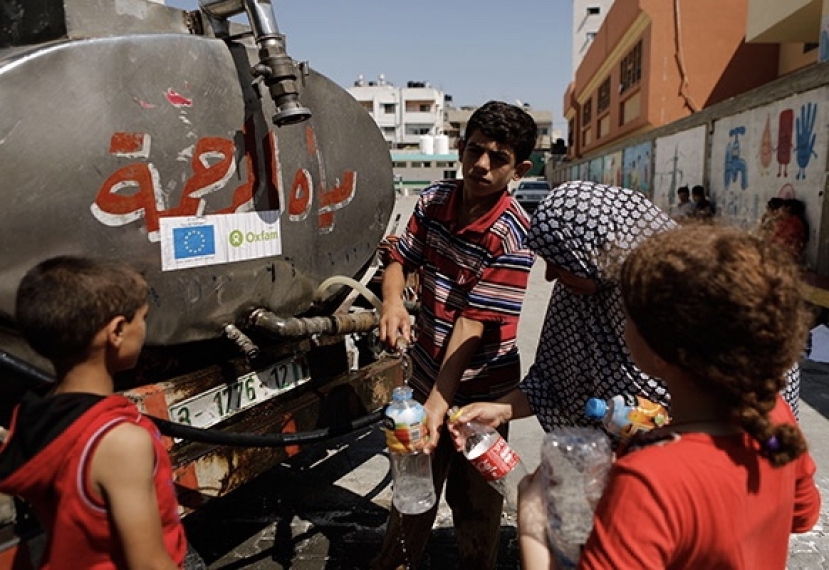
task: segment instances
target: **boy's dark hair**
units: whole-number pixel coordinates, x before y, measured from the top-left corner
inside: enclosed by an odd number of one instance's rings
[[[129,322],[147,301],[148,287],[142,276],[127,265],[119,262],[72,256],[59,256],[43,261],[27,272],[19,285],[16,298],[16,319],[25,338],[36,351],[53,362],[75,361],[82,358],[96,334],[115,317],[124,316]]]
[[[684,186],[680,186],[677,190],[677,194],[689,194],[689,190],[688,186],[682,185]]]
[[[701,185],[696,185],[692,187],[691,192],[692,195],[700,196],[705,197],[705,188]]]
[[[529,159],[535,147],[538,133],[538,129],[535,121],[527,112],[517,106],[499,101],[489,101],[475,111],[470,117],[465,130],[464,139],[468,140],[477,129],[488,138],[501,144],[511,147],[515,154],[516,164]]]

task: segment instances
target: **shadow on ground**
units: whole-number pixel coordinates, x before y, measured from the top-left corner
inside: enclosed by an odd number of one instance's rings
[[[299,456],[281,465],[227,496],[206,505],[184,520],[189,540],[211,570],[259,569],[346,570],[367,568],[370,560],[379,552],[389,510],[371,501],[390,486],[390,473],[373,486],[356,493],[335,482],[370,460],[382,460],[385,449],[384,435],[378,427],[372,428],[307,449]],[[435,528],[419,568],[426,570],[458,567],[454,533],[451,528]],[[503,526],[497,568],[504,570],[520,568],[515,527]]]

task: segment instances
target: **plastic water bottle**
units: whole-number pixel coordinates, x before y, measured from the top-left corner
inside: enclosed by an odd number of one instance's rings
[[[661,404],[653,402],[643,397],[629,394],[619,394],[607,401],[599,398],[590,398],[585,407],[585,415],[589,418],[601,421],[607,431],[623,439],[627,439],[637,433],[646,431],[670,423],[670,418],[668,412]]]
[[[563,568],[575,568],[583,545],[591,533],[595,507],[604,489],[612,460],[609,437],[598,429],[579,427],[560,427],[546,434],[541,448],[541,466],[545,481],[549,544],[552,551]]]
[[[461,423],[457,426],[465,438],[464,455],[482,475],[488,483],[498,491],[505,499],[504,513],[509,517],[516,518],[517,514],[517,492],[518,484],[527,474],[527,470],[520,457],[509,445],[506,440],[496,429],[478,422],[470,421]],[[459,407],[452,407],[448,413],[450,421],[455,421],[461,414]]]
[[[424,407],[413,398],[413,389],[407,386],[393,388],[392,401],[385,411],[384,424],[393,480],[393,504],[401,514],[420,514],[430,509],[437,502],[433,482],[430,456],[417,449],[426,433],[425,420],[426,416]]]

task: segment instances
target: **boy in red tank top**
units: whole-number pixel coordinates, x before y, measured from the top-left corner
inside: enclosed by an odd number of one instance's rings
[[[44,397],[28,394],[15,409],[8,437],[0,449],[0,492],[16,495],[30,503],[47,535],[47,546],[39,567],[50,569],[181,568],[188,548],[173,485],[171,463],[156,427],[128,399],[114,393],[114,373],[135,367],[145,339],[148,285],[138,273],[122,263],[67,256],[48,259],[30,270],[23,278],[17,291],[16,318],[24,337],[34,349],[53,363],[57,378],[56,386]]]

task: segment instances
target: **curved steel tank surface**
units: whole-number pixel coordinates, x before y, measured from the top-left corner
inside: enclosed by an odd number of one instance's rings
[[[242,318],[251,308],[264,307],[283,317],[308,311],[318,284],[332,275],[357,276],[372,260],[394,206],[392,166],[386,142],[373,120],[348,92],[308,66],[297,81],[300,99],[313,116],[305,122],[276,128],[270,120],[276,109],[263,85],[254,82],[249,70],[257,58],[252,42],[175,33],[127,33],[57,41],[0,50],[0,170],[3,174],[0,216],[0,316],[12,319],[16,287],[24,273],[38,261],[60,254],[80,254],[122,259],[143,272],[151,286],[147,344],[168,345],[221,336],[223,324]]]

